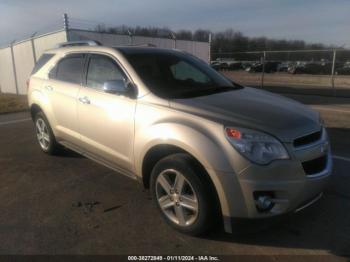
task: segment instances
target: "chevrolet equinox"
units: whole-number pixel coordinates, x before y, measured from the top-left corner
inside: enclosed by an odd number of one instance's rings
[[[223,220],[225,232],[232,232],[232,218],[263,218],[298,211],[318,200],[331,173],[332,161],[327,134],[318,113],[295,101],[264,91],[239,85],[231,81],[194,56],[178,50],[149,47],[106,47],[90,41],[66,43],[44,53],[35,66],[28,82],[28,100],[35,127],[38,144],[45,153],[55,154],[64,146],[142,183],[150,192],[163,218],[172,226],[182,232],[194,235],[206,233],[218,221]]]

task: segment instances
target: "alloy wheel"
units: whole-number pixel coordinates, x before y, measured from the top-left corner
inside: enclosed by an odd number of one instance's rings
[[[166,216],[170,220],[174,223],[180,226],[189,226],[193,224],[198,216],[199,207],[198,204],[198,199],[194,190],[190,182],[186,179],[184,175],[178,171],[173,169],[168,169],[161,172],[158,176],[156,180],[156,195],[158,203],[162,211]]]
[[[46,151],[47,150],[48,150],[50,143],[50,136],[48,128],[45,122],[42,118],[38,118],[36,122],[36,132],[38,141],[42,149]]]

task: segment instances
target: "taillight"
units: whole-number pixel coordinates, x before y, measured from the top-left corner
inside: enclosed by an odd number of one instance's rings
[[[26,82],[27,90],[29,87],[30,83],[30,79],[27,79]]]

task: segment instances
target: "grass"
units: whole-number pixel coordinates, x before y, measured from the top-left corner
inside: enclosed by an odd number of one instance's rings
[[[27,97],[26,95],[3,94],[0,93],[0,114],[5,113],[17,112],[21,111],[28,110],[28,106]]]

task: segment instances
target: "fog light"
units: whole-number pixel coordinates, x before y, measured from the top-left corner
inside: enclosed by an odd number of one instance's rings
[[[263,196],[259,197],[256,203],[259,209],[265,210],[270,208],[273,203],[272,202],[270,197],[268,196]]]
[[[254,196],[256,207],[259,212],[267,212],[271,210],[274,206],[273,197],[273,193],[271,192],[263,192],[259,191],[261,192],[254,192]]]

